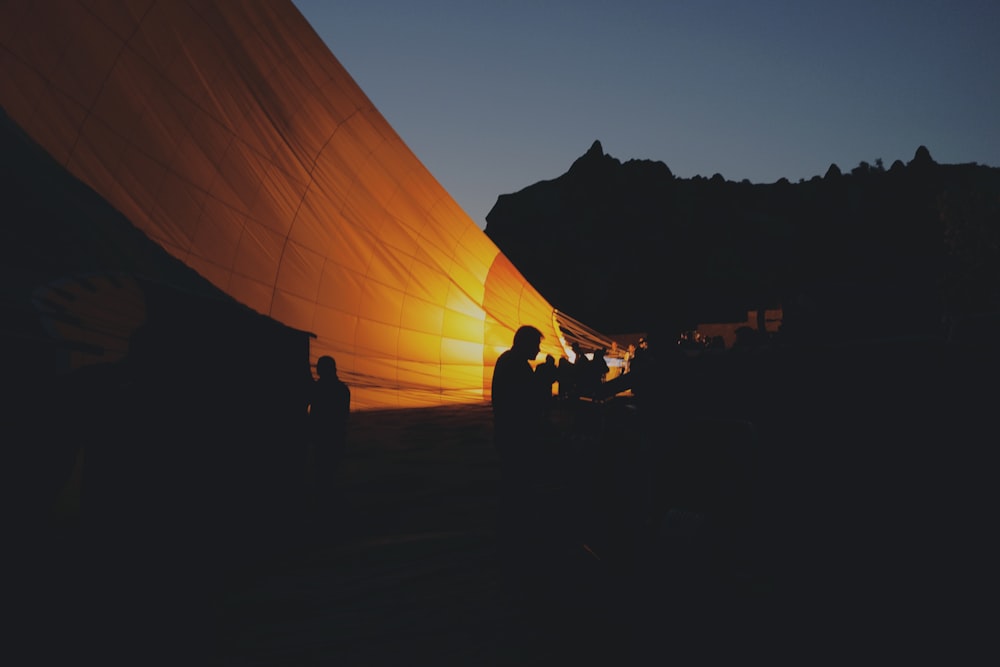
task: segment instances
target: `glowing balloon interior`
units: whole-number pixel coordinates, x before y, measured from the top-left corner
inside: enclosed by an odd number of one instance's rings
[[[562,355],[564,336],[554,310],[461,209],[408,148],[290,1],[214,2],[53,0],[5,3],[0,30],[0,104],[18,125],[71,173],[91,187],[158,244],[236,300],[291,327],[314,333],[310,356],[334,355],[341,376],[352,386],[355,409],[480,401],[487,397],[493,365],[519,325],[532,324],[544,333],[542,354]]]

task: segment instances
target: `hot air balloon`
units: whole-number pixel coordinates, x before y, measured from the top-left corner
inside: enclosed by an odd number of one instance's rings
[[[153,242],[233,300],[288,327],[311,334],[310,361],[330,354],[353,391],[352,409],[422,406],[487,400],[493,364],[521,324],[532,324],[545,334],[541,354],[563,355],[569,337],[591,336],[605,348],[610,341],[553,309],[462,210],[408,148],[291,2],[99,2],[63,0],[43,3],[6,3],[0,33],[0,104],[13,123],[62,167],[90,188]],[[77,366],[108,360],[115,352],[100,345],[77,347],[71,363]],[[119,339],[142,321],[134,309],[118,317]],[[97,312],[106,314],[125,289],[95,299]],[[66,286],[81,277],[69,266],[53,280]],[[49,332],[72,338],[82,331],[64,327]],[[35,286],[52,294],[58,283]],[[6,225],[38,224],[11,219]]]

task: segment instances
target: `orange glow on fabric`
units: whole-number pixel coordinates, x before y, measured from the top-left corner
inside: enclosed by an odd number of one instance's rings
[[[486,399],[494,362],[522,323],[544,332],[543,353],[562,354],[553,310],[453,200],[404,143],[289,0],[261,3],[148,1],[140,12],[131,3],[63,1],[4,4],[0,37],[0,103],[11,118],[73,174],[94,189],[152,239],[238,301],[289,326],[314,333],[310,356],[332,355],[341,376],[352,388],[352,409],[418,406]]]

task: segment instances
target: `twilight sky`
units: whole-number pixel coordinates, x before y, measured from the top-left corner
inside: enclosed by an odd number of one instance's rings
[[[723,175],[727,180],[771,183],[784,176],[793,182],[824,174],[832,162],[846,172],[862,161],[909,161],[920,144],[940,163],[974,162],[1000,168],[1000,1],[982,0],[674,0],[292,0],[408,146],[480,228],[498,196],[559,176],[598,139],[613,158],[663,160],[678,177]]]

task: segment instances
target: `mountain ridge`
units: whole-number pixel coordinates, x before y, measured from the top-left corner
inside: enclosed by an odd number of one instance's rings
[[[873,165],[863,161],[845,173],[833,162],[825,173],[793,184],[785,178],[766,184],[728,181],[721,176],[678,178],[662,160],[620,160],[606,153],[598,139],[563,174],[500,197],[487,216],[486,233],[535,287],[557,308],[606,332],[639,331],[662,325],[683,329],[705,321],[729,321],[751,310],[781,304],[803,335],[819,335],[821,326],[845,336],[853,325],[805,321],[817,315],[795,310],[797,301],[820,299],[856,303],[883,333],[895,334],[933,328],[941,313],[995,309],[1000,301],[1000,252],[995,241],[1000,233],[1000,169],[971,163],[948,165],[935,162],[926,146],[920,145],[909,162],[896,159],[887,170],[879,158]]]

